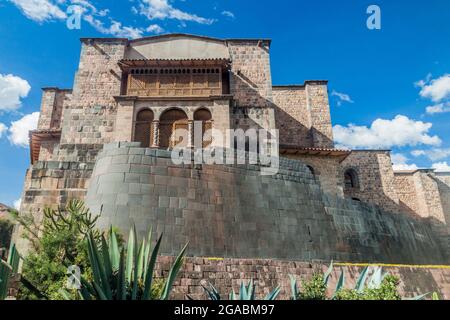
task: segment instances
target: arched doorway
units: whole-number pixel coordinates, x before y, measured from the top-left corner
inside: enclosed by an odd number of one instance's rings
[[[140,111],[137,115],[135,124],[135,128],[134,141],[141,142],[141,147],[149,147],[152,145],[153,137],[153,125],[154,115],[152,111],[148,109]]]
[[[188,143],[188,141],[184,141],[183,137],[176,137],[172,134],[178,129],[185,129],[187,134],[188,130],[188,118],[185,112],[181,110],[177,109],[171,109],[166,111],[161,115],[159,124],[160,142],[159,147],[165,149],[172,148],[176,146],[186,146]]]
[[[202,108],[202,109],[197,110],[194,114],[194,121],[201,121],[201,126],[202,148],[208,147],[212,142],[212,135],[210,130],[206,136],[205,134],[207,131],[212,129],[212,116],[210,111]]]

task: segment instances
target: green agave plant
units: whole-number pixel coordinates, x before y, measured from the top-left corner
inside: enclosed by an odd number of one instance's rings
[[[256,300],[255,295],[256,290],[256,286],[253,280],[250,280],[246,286],[243,281],[241,283],[239,293],[238,295],[232,290],[229,295],[229,300]],[[215,287],[209,282],[209,289],[203,286],[202,286],[211,301],[212,300],[217,301],[222,299],[219,293]],[[280,292],[281,288],[279,286],[276,288],[267,295],[265,297],[263,300],[276,300],[276,299]],[[188,296],[189,300],[191,298]]]
[[[19,265],[20,257],[17,251],[15,244],[11,242],[8,257],[6,261],[0,260],[0,300],[5,300],[7,297],[10,277],[14,274],[17,273]]]
[[[357,293],[363,293],[366,288],[371,289],[378,289],[382,285],[383,281],[389,274],[387,273],[383,273],[381,267],[374,267],[372,275],[368,277],[371,270],[371,266],[366,266],[360,274],[356,282],[354,289]],[[345,279],[345,272],[341,267],[341,272],[335,288],[331,298],[333,300],[335,300],[339,292],[344,289]],[[291,274],[290,276],[291,300],[298,300],[301,292],[298,288],[297,281]],[[333,269],[333,263],[332,261],[324,276],[324,284],[327,288],[331,273]],[[430,294],[428,293],[420,295],[413,298],[405,299],[408,300],[423,300]],[[432,297],[436,298],[436,295]]]
[[[78,291],[80,298],[84,300],[152,300],[151,291],[153,280],[153,274],[161,242],[162,236],[161,235],[152,251],[151,229],[148,234],[147,241],[144,238],[138,247],[135,226],[130,231],[126,252],[125,249],[120,249],[115,232],[111,227],[109,233],[108,242],[103,235],[98,245],[92,232],[88,236],[88,248],[89,260],[93,275],[93,280],[90,282],[83,278],[79,279],[81,287]],[[168,300],[173,283],[182,265],[187,246],[187,244],[179,254],[172,266],[160,297],[161,300]],[[66,299],[71,299],[71,295],[66,291],[62,289],[62,293]]]

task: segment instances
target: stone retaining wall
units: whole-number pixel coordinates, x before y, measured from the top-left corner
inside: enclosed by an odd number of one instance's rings
[[[290,284],[289,275],[293,275],[301,287],[301,279],[310,279],[314,272],[325,271],[330,263],[271,260],[255,259],[225,259],[221,260],[204,258],[187,258],[174,285],[174,288],[171,299],[186,299],[186,294],[195,299],[207,299],[202,286],[211,283],[217,288],[223,299],[228,299],[228,295],[232,289],[237,293],[242,280],[247,284],[250,279],[255,280],[257,297],[262,298],[279,285],[281,286],[281,291],[278,299],[290,299]],[[424,268],[416,266],[394,266],[390,267],[383,267],[383,271],[399,277],[400,283],[399,290],[404,298],[412,297],[429,292],[437,292],[441,299],[450,299],[450,267],[432,267]],[[336,282],[340,275],[341,267],[345,273],[345,288],[353,288],[358,277],[364,267],[348,266],[336,266],[332,274],[328,288],[331,295],[336,286]],[[175,258],[172,257],[160,257],[157,266],[157,277],[166,277]]]
[[[170,240],[163,243],[161,253],[174,256],[189,241],[189,256],[212,256],[230,258],[261,258],[309,261],[316,259],[327,260],[420,264],[440,264],[449,262],[449,255],[442,243],[444,238],[434,228],[435,224],[426,219],[416,219],[406,214],[385,212],[373,205],[347,200],[325,194],[306,166],[299,161],[280,158],[280,172],[274,176],[261,176],[261,166],[251,165],[174,165],[169,151],[140,148],[138,143],[114,143],[105,146],[99,155],[88,188],[86,202],[94,214],[101,214],[97,226],[107,229],[111,224],[126,232],[134,222],[140,236],[144,236],[151,225],[156,236],[162,233]]]

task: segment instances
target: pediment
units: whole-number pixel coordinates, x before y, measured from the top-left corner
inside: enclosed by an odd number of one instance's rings
[[[172,59],[176,60],[195,59],[229,59],[230,55],[227,47],[225,41],[219,39],[197,36],[181,34],[172,34],[170,35],[158,36],[133,40],[130,42],[125,54],[125,59]]]

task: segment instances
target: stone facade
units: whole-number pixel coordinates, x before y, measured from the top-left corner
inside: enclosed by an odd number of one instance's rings
[[[280,131],[280,144],[295,145],[300,145],[306,147],[313,147],[334,148],[332,128],[328,98],[327,87],[327,81],[307,81],[304,85],[282,86],[274,86],[274,106],[275,110],[276,126]]]
[[[85,199],[94,213],[102,214],[98,225],[105,228],[114,223],[125,231],[135,221],[141,234],[152,224],[156,233],[165,232],[171,240],[162,247],[165,255],[174,255],[185,242],[190,241],[190,254],[194,256],[212,255],[230,258],[257,258],[299,260],[327,260],[417,263],[449,263],[449,174],[435,174],[431,171],[414,173],[394,173],[389,151],[360,151],[338,150],[334,147],[326,81],[305,81],[304,85],[276,86],[272,84],[270,61],[270,39],[221,39],[175,34],[133,40],[123,39],[82,39],[80,61],[72,89],[44,88],[38,129],[30,134],[32,164],[26,173],[21,213],[33,215],[39,222],[45,206],[60,207],[73,198]],[[175,166],[162,146],[172,144],[176,128],[188,128],[190,147],[193,123],[199,110],[208,117],[201,124],[226,135],[228,129],[279,129],[281,167],[278,175],[266,177],[260,175],[261,166],[191,165]],[[222,141],[213,138],[212,147],[234,148],[233,138]],[[21,250],[27,249],[17,229],[14,236]],[[148,122],[140,123],[137,116],[145,110],[149,116]],[[139,140],[142,135],[144,129],[146,145]]]
[[[0,204],[0,219],[9,219],[10,217],[10,213],[8,212],[12,209],[7,206],[1,203]]]
[[[397,212],[399,207],[398,195],[395,188],[395,178],[389,151],[362,151],[358,150],[351,153],[342,163],[343,171],[352,169],[357,173],[358,179],[358,183],[352,188],[343,188],[347,197],[362,201],[373,203],[389,211]]]

